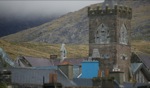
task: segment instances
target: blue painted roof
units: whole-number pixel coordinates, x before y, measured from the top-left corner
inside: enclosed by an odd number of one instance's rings
[[[91,78],[99,76],[98,75],[99,66],[99,62],[97,61],[83,61],[82,64],[82,76],[81,74],[80,78]]]
[[[100,61],[95,60],[85,60],[81,62],[84,63],[96,63]]]

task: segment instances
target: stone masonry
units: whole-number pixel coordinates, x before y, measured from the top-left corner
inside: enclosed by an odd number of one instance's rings
[[[110,8],[107,4],[103,10],[100,6],[97,6],[97,8],[88,8],[89,26],[89,56],[92,56],[92,53],[94,49],[98,49],[100,54],[100,58],[92,58],[97,60],[100,61],[100,69],[104,69],[109,68],[110,71],[112,71],[113,67],[117,65],[119,69],[123,72],[124,72],[124,81],[128,81],[129,79],[129,70],[131,54],[131,45],[130,40],[131,42],[130,33],[131,27],[132,9],[128,7],[115,5],[114,8]]]

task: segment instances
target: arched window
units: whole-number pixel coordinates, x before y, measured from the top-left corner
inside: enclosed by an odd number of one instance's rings
[[[119,37],[120,41],[120,44],[124,44],[127,45],[128,41],[127,29],[126,28],[124,24],[123,24],[120,30],[120,39]]]
[[[95,43],[98,44],[108,44],[110,42],[109,33],[108,27],[107,27],[102,23],[98,28],[95,33]]]

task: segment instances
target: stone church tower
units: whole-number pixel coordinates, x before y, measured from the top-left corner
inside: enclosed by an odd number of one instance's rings
[[[132,9],[128,7],[124,6],[122,6],[114,5],[114,1],[112,0],[108,0],[110,1],[107,5],[106,1],[102,6],[103,7],[98,6],[95,8],[88,8],[89,26],[89,56],[96,60],[100,61],[100,69],[104,69],[108,68],[111,72],[114,66],[119,68],[121,72],[124,72],[124,81],[128,81],[129,79],[129,72],[131,53],[131,40],[130,36],[132,12]],[[111,1],[111,5],[110,3]]]

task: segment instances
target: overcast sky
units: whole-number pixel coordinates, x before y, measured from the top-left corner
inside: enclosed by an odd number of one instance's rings
[[[68,1],[70,0],[64,1],[65,0],[61,1],[62,0],[54,1],[49,0],[41,1],[40,0],[34,1],[35,0],[27,1],[12,0],[14,1],[7,0],[9,1],[0,1],[0,16],[27,16],[34,15],[49,16],[55,14],[62,14],[70,12],[76,11],[86,6],[97,3],[103,2],[103,0],[85,0],[79,1],[81,0],[72,1]]]

